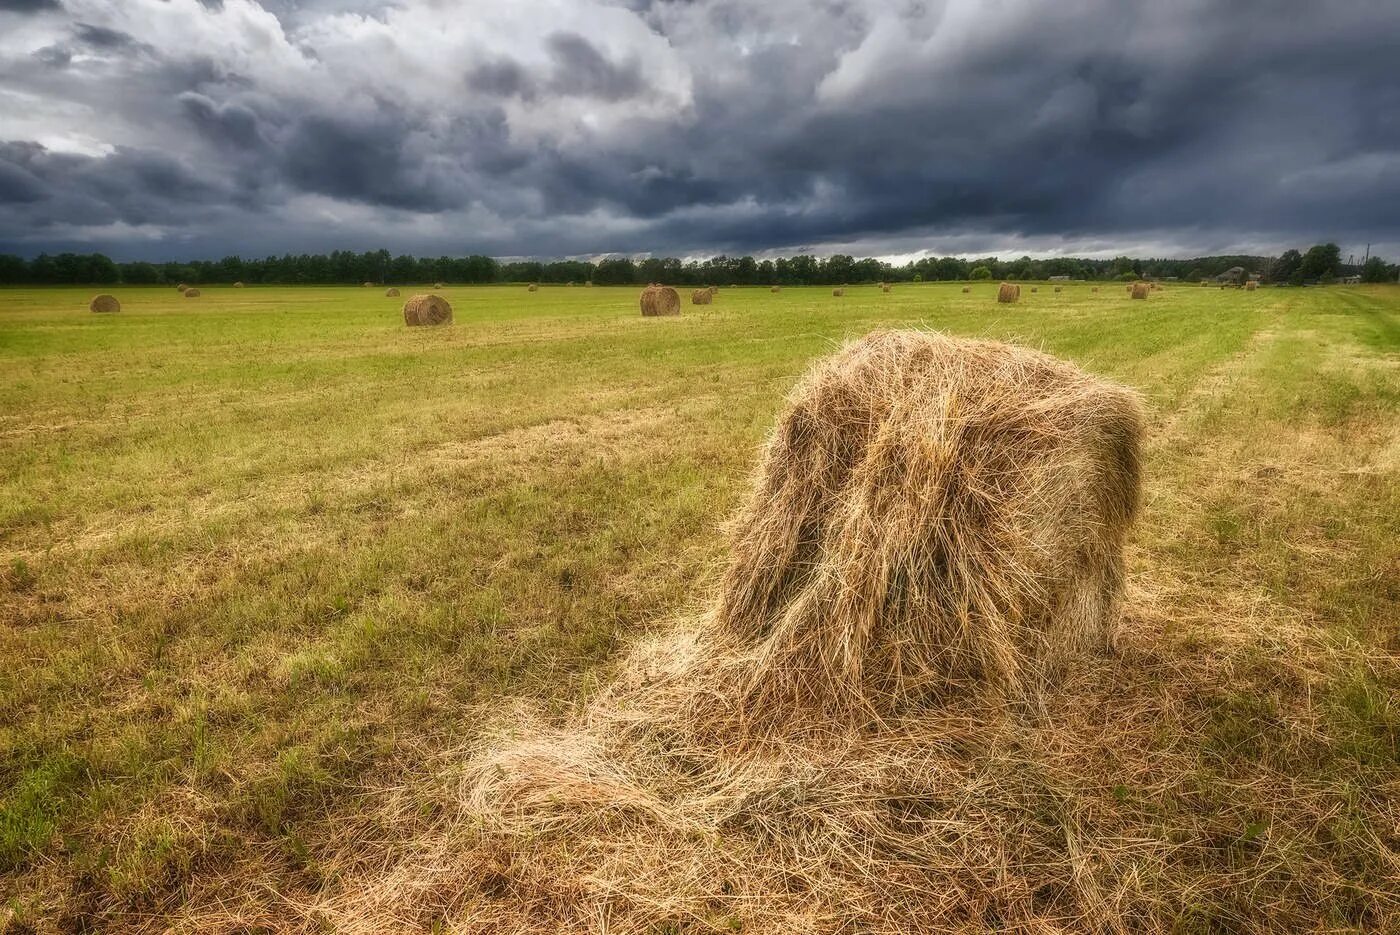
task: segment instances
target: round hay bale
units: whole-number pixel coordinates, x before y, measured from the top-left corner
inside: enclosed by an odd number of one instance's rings
[[[433,294],[420,294],[409,298],[403,307],[403,317],[407,326],[434,326],[450,323],[452,319],[452,307],[444,298]]]
[[[391,287],[385,291],[385,297],[399,297],[401,293],[398,288]]]
[[[997,298],[998,303],[1014,303],[1019,301],[1020,293],[1020,288],[1019,284],[1015,284],[1003,282],[999,286]]]
[[[183,295],[188,298],[200,297],[201,293],[198,288],[188,287],[184,290]]]
[[[1159,284],[1155,282],[1149,284],[1150,291],[1157,291],[1161,288]]]
[[[232,284],[234,288],[244,288],[244,283],[240,281],[236,281]]]
[[[832,295],[835,297],[841,297],[845,295],[845,291],[844,288],[837,288],[832,290]]]
[[[370,281],[366,281],[361,284],[365,288],[372,288],[374,285],[374,283]]]
[[[1199,282],[1200,287],[1207,287],[1209,284],[1208,280],[1203,279]]]
[[[1091,288],[1091,293],[1097,293],[1100,291],[1100,287],[1096,286],[1095,286]]]
[[[706,287],[712,296],[716,294],[719,290],[717,285],[710,285]]]
[[[769,441],[749,499],[732,523],[731,556],[712,620],[721,645],[738,647],[749,668],[729,704],[744,717],[785,719],[804,709],[859,717],[914,708],[986,686],[1033,692],[1064,658],[1106,649],[1118,618],[1124,575],[1124,543],[1140,498],[1140,446],[1144,419],[1137,394],[1031,349],[914,331],[869,334],[815,365],[794,391]]]
[[[1246,291],[1255,291],[1259,284],[1255,281],[1251,280],[1246,283],[1245,288]]]
[[[1147,299],[1151,290],[1149,284],[1144,282],[1139,282],[1131,284],[1130,293],[1132,299]]]
[[[444,289],[444,284],[440,282],[436,282],[438,283],[434,283],[433,288],[438,289]]]
[[[714,293],[708,289],[700,289],[692,291],[692,304],[697,305],[708,305],[713,303]]]
[[[781,287],[775,285],[770,287],[770,293],[777,293],[781,292]]]
[[[590,280],[585,282],[585,287],[590,287],[590,288],[594,286],[594,283]]]
[[[970,294],[971,290],[969,286],[965,286],[960,290],[964,294]]]
[[[537,284],[532,283],[527,286],[527,291],[533,293],[538,291],[539,287]]]
[[[181,283],[176,286],[177,292],[183,293],[189,288],[187,284]]]
[[[1055,286],[1053,289],[1054,293],[1058,293],[1057,294],[1062,292],[1062,287],[1060,286]]]
[[[1033,286],[1029,289],[1031,293],[1037,293],[1038,291],[1038,287]]]
[[[681,306],[679,296],[675,288],[654,284],[643,289],[640,297],[641,313],[645,317],[677,316],[681,314]]]
[[[889,284],[881,284],[881,290],[883,293],[887,293],[891,292],[892,286]]]
[[[120,303],[115,297],[109,294],[100,294],[93,297],[89,304],[90,311],[94,313],[114,313],[119,312],[121,308]]]

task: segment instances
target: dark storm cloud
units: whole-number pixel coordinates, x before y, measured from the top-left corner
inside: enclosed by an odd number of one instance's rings
[[[147,46],[143,17],[86,16],[31,52],[50,69],[0,65],[0,83],[40,101],[75,102],[113,120],[119,145],[81,156],[33,146],[0,148],[0,248],[29,252],[45,230],[83,224],[166,225],[169,235],[232,250],[258,249],[272,229],[294,250],[383,243],[393,249],[538,254],[614,251],[758,251],[812,244],[935,245],[944,236],[965,243],[1149,240],[1190,251],[1234,244],[1303,244],[1322,237],[1400,243],[1400,10],[1395,3],[1361,0],[1341,8],[1289,0],[1195,0],[1180,10],[1102,0],[1011,2],[994,9],[962,0],[895,5],[868,0],[812,5],[804,0],[578,3],[542,34],[528,30],[541,13],[523,0],[483,2],[469,24],[446,18],[425,0],[266,0],[269,17],[241,2],[204,3],[219,25],[180,49]],[[326,220],[302,223],[279,210],[305,196],[331,202]],[[139,62],[91,65],[78,52],[139,48]],[[0,0],[0,9],[37,8],[33,0]],[[490,24],[514,43],[477,38]],[[207,209],[193,221],[183,206]]]
[[[61,6],[58,0],[0,0],[0,12],[14,12],[23,13],[53,10],[59,10]]]

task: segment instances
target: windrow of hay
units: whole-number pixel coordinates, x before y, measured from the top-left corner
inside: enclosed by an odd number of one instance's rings
[[[385,297],[399,297],[401,293],[399,289],[395,287],[391,287],[385,291]]]
[[[184,290],[183,295],[187,298],[191,298],[200,297],[201,293],[198,288],[189,287]]]
[[[692,292],[692,304],[699,305],[708,305],[712,303],[714,294],[710,289],[699,289]]]
[[[121,310],[120,302],[113,295],[107,294],[100,294],[93,297],[89,304],[90,311],[94,313],[115,313]]]
[[[1082,813],[1031,727],[1038,703],[1052,704],[1065,665],[1099,656],[1115,623],[1122,581],[1123,539],[1137,508],[1141,413],[1136,395],[1034,351],[906,330],[874,333],[816,364],[793,392],[769,440],[750,494],[729,527],[730,558],[709,611],[633,649],[616,680],[561,724],[522,714],[507,720],[467,764],[436,845],[370,884],[345,887],[347,906],[322,905],[317,917],[357,919],[361,931],[469,919],[468,931],[512,933],[600,930],[623,934],[686,930],[682,920],[705,920],[695,931],[1117,931],[1104,923],[1115,897],[1080,850],[1096,846],[1078,836]]]
[[[1000,303],[1014,303],[1019,301],[1020,295],[1020,285],[1004,282],[999,285],[997,300]]]
[[[643,289],[640,297],[641,313],[645,317],[677,316],[681,314],[681,305],[678,293],[674,288],[657,284],[652,284]]]
[[[835,297],[841,297],[845,295],[845,291],[844,288],[837,288],[832,290],[832,295]]]
[[[1130,294],[1132,299],[1147,299],[1151,290],[1148,283],[1142,282],[1134,282],[1130,288]]]
[[[432,294],[421,294],[408,298],[403,307],[403,317],[407,326],[435,326],[452,322],[452,307],[443,297]]]

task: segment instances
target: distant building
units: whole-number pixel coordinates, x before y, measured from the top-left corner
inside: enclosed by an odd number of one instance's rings
[[[1352,275],[1344,277],[1340,280],[1341,283],[1351,285],[1361,283],[1362,279],[1360,275]]]
[[[1068,275],[1055,275],[1048,277],[1048,281],[1053,282],[1065,282],[1070,281],[1071,277]]]
[[[1244,281],[1246,273],[1243,267],[1237,266],[1229,269],[1214,278],[1218,283],[1225,283],[1240,284]]]

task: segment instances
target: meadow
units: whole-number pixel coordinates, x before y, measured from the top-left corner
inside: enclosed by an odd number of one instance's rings
[[[847,288],[721,289],[714,303],[671,318],[641,318],[634,287],[444,287],[456,320],[443,328],[408,328],[383,288],[208,287],[194,300],[167,288],[117,288],[120,314],[90,314],[91,289],[0,290],[0,931],[317,928],[317,903],[381,867],[405,824],[445,806],[429,789],[497,714],[524,699],[563,712],[603,681],[624,646],[702,602],[725,551],[721,525],[740,499],[775,410],[809,362],[873,328],[918,327],[1029,344],[1143,392],[1149,412],[1143,510],[1131,542],[1121,683],[1170,712],[1134,725],[1142,750],[1064,794],[1188,846],[1153,868],[1162,916],[1181,932],[1238,931],[1274,923],[1330,931],[1400,930],[1400,287],[1227,290],[1173,285],[1133,302],[1120,284],[1044,286],[1012,306],[995,303],[996,283]],[[471,894],[432,909],[447,929],[471,919]],[[671,932],[743,928],[728,914]]]

